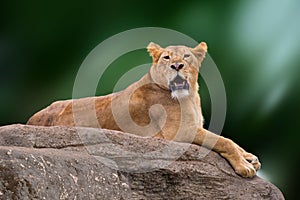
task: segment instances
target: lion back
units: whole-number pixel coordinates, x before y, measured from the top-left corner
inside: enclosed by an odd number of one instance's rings
[[[49,106],[33,115],[29,120],[28,119],[27,125],[48,126],[51,126],[60,125],[59,122],[62,115],[66,115],[64,118],[65,121],[64,125],[69,126],[73,126],[74,122],[73,123],[72,108],[72,100],[68,100],[66,101],[58,101],[53,103]]]

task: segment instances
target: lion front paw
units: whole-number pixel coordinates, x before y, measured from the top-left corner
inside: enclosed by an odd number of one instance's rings
[[[257,157],[254,155],[243,150],[242,148],[238,147],[236,153],[237,154],[229,154],[221,153],[222,156],[228,159],[228,160],[237,174],[241,175],[239,176],[250,178],[256,175],[256,171],[257,171],[260,169],[261,165]]]
[[[258,157],[250,153],[249,153],[242,149],[240,149],[240,150],[242,154],[242,158],[240,162],[241,163],[238,163],[236,167],[234,167],[237,174],[241,175],[241,176],[250,178],[256,175],[256,171],[260,170],[261,164],[259,161]]]
[[[243,158],[247,160],[248,162],[252,164],[256,171],[258,171],[261,167],[261,163],[259,161],[258,157],[252,154],[247,152],[243,149],[240,147],[239,146],[239,150]]]
[[[256,171],[258,171],[260,169],[261,165],[261,163],[260,163],[258,158],[254,155],[250,153],[244,153],[244,156],[243,157],[251,164],[252,164]]]
[[[242,176],[243,177],[250,178],[256,175],[256,171],[257,171],[252,163],[249,163],[247,160],[243,159],[242,160],[242,161],[233,165],[233,167],[236,173]]]

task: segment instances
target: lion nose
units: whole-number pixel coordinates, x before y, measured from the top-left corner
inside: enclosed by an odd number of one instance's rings
[[[170,66],[171,68],[176,70],[177,71],[178,71],[184,67],[184,64],[182,63],[175,62],[177,63],[174,63]]]

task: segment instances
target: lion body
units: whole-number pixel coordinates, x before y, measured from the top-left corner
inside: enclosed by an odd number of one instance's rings
[[[193,49],[183,46],[171,46],[164,49],[153,43],[148,45],[148,49],[153,59],[153,64],[149,72],[138,81],[134,83],[122,91],[104,96],[61,101],[56,102],[32,116],[29,120],[27,124],[33,125],[50,126],[77,126],[101,128],[116,130],[127,132],[141,136],[149,136],[156,137],[183,142],[189,142],[208,147],[219,153],[229,161],[237,173],[245,177],[253,177],[260,166],[257,157],[247,152],[229,139],[222,137],[208,131],[203,128],[203,119],[197,81],[199,67],[206,54],[207,47],[205,43],[200,43],[197,47]]]

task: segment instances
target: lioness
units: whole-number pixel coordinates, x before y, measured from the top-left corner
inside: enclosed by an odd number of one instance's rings
[[[72,126],[99,127],[108,129],[119,130],[143,136],[152,136],[180,142],[190,142],[210,148],[217,152],[229,161],[236,173],[244,177],[253,177],[260,168],[261,165],[257,157],[247,152],[236,144],[231,140],[215,134],[203,128],[203,118],[200,103],[200,97],[198,93],[198,71],[207,51],[207,45],[203,41],[194,48],[190,48],[185,46],[170,46],[163,48],[152,42],[146,47],[152,57],[153,61],[150,71],[139,80],[122,91],[105,96],[84,98],[75,100],[58,101],[41,111],[32,116],[26,124],[32,125],[53,126],[57,125]]]

